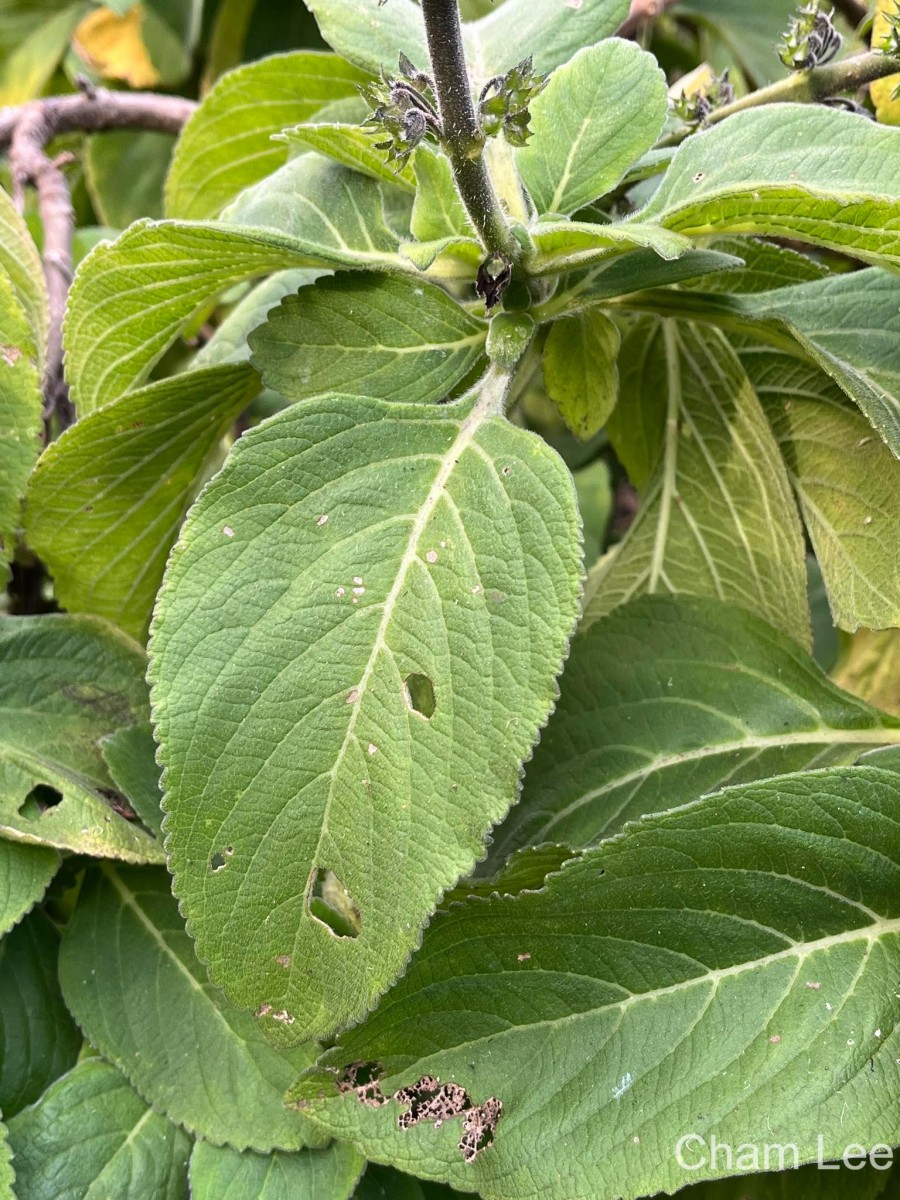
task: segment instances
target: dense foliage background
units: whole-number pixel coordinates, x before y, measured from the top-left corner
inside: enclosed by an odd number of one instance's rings
[[[462,0],[477,112],[503,211],[499,250],[464,190],[416,2],[370,0],[0,0],[0,715],[0,1200],[336,1200],[646,1196],[683,1187],[697,1200],[900,1196],[900,1018],[900,72],[900,12],[893,0],[797,8],[789,1]],[[694,1168],[677,1159],[679,1137],[696,1134]],[[731,1150],[703,1160],[712,1133]]]

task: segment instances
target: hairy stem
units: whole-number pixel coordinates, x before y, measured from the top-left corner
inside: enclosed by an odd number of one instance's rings
[[[707,120],[708,125],[716,124],[737,112],[771,103],[815,103],[843,93],[854,91],[877,80],[900,72],[900,60],[877,51],[872,51],[846,58],[839,62],[795,73],[767,87],[751,93],[730,104],[714,110]],[[658,147],[674,146],[685,140],[694,130],[686,128],[669,135],[658,143]]]
[[[511,231],[495,191],[483,154],[484,136],[475,113],[463,47],[458,0],[423,0],[422,8],[445,147],[463,203],[487,251],[514,261],[520,256],[521,250]]]

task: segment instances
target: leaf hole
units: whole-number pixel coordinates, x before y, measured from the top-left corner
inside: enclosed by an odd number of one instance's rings
[[[18,808],[18,815],[30,820],[36,820],[44,813],[58,806],[63,800],[63,794],[57,789],[45,784],[37,784],[26,796]]]
[[[234,853],[233,847],[229,846],[220,851],[215,852],[210,856],[209,863],[209,868],[214,873],[218,873],[226,867],[228,860]]]
[[[421,674],[411,674],[405,681],[404,687],[407,706],[427,719],[433,717],[436,707],[436,701],[434,687],[430,678]]]
[[[312,873],[307,891],[307,909],[311,917],[327,927],[338,938],[357,938],[361,930],[361,916],[354,899],[337,876],[329,870],[316,867]]]

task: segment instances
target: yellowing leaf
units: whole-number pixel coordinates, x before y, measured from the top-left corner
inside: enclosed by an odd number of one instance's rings
[[[887,629],[882,631],[862,630],[854,634],[834,676],[837,683],[851,693],[896,715],[900,715],[900,629]]]
[[[871,97],[875,107],[878,121],[890,125],[900,125],[900,97],[895,98],[894,94],[900,86],[900,73],[875,81],[870,86]],[[896,0],[877,0],[876,10],[872,33],[872,48],[879,48],[889,34],[891,28],[886,14],[897,12]]]
[[[77,26],[73,38],[73,47],[90,68],[105,78],[121,80],[136,88],[149,87],[159,82],[160,76],[152,62],[141,33],[145,16],[142,4],[135,4],[124,17],[107,7],[102,7],[91,12]]]

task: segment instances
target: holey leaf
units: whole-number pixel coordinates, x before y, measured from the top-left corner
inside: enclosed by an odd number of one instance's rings
[[[433,921],[407,974],[364,1024],[342,1036],[325,1061],[338,1069],[359,1060],[379,1065],[386,1097],[428,1075],[460,1086],[473,1106],[495,1097],[503,1106],[490,1143],[468,1164],[459,1150],[460,1119],[398,1128],[398,1101],[377,1108],[361,1103],[346,1084],[342,1096],[324,1071],[300,1082],[294,1093],[308,1114],[337,1136],[348,1138],[369,1158],[477,1192],[485,1200],[595,1200],[602,1196],[633,1198],[677,1190],[687,1182],[675,1151],[679,1138],[693,1134],[725,1144],[792,1144],[801,1162],[840,1157],[849,1143],[900,1142],[900,778],[873,768],[845,768],[799,774],[735,788],[632,826],[549,879],[543,891],[457,904]],[[733,1173],[732,1167],[708,1157],[691,1181]]]
[[[879,126],[859,116],[828,108],[789,104],[750,109],[690,138],[677,152],[663,182],[647,206],[635,218],[636,224],[648,221],[693,237],[723,232],[787,237],[842,251],[875,265],[900,264],[900,173],[895,169],[900,149],[900,130]]]
[[[580,531],[571,476],[545,442],[497,417],[500,374],[490,374],[479,388],[451,406],[422,407],[329,395],[281,413],[243,438],[192,511],[173,552],[151,630],[153,704],[165,775],[168,844],[176,891],[202,958],[233,1001],[256,1012],[267,1034],[286,1044],[325,1035],[361,1017],[400,972],[439,896],[483,854],[485,834],[516,798],[521,767],[551,707],[580,591]]]
[[[69,851],[136,862],[162,862],[163,848],[139,823],[123,815],[127,810],[102,757],[100,739],[147,718],[146,660],[139,647],[103,621],[88,617],[56,615],[0,619],[0,836]]]
[[[751,614],[713,600],[690,597],[646,596],[616,610],[575,639],[561,684],[561,698],[526,773],[522,799],[494,834],[490,860],[498,864],[519,847],[554,841],[578,848],[592,845],[638,817],[678,806],[724,786],[810,768],[851,763],[869,748],[900,743],[900,722],[840,690],[824,676],[814,661],[787,638]]]

